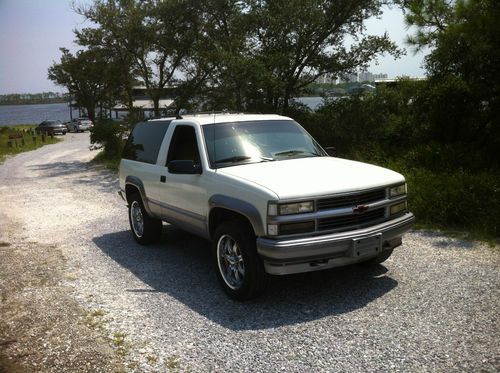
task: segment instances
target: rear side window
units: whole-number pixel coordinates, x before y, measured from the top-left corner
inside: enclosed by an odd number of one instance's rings
[[[171,121],[155,121],[153,122],[141,122],[136,125],[129,136],[124,148],[122,155],[122,158],[146,163],[155,164],[157,160],[159,150],[165,134]]]

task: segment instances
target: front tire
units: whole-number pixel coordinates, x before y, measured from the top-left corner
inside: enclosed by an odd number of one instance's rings
[[[137,193],[131,196],[129,203],[129,222],[134,239],[141,245],[148,245],[158,241],[161,235],[162,229],[162,220],[154,218],[149,215],[145,209],[141,198]]]
[[[263,290],[265,286],[267,278],[262,261],[257,252],[255,236],[251,228],[242,222],[225,221],[216,230],[213,239],[213,253],[215,269],[219,280],[225,292],[232,298],[241,301],[251,299],[259,295]]]

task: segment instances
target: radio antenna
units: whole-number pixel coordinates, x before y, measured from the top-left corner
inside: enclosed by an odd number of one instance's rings
[[[217,159],[216,154],[215,131],[216,130],[215,121],[216,118],[215,117],[216,115],[214,110],[213,113],[213,146],[214,162],[214,166],[216,166],[216,161]],[[216,173],[217,172],[217,168],[215,168]]]

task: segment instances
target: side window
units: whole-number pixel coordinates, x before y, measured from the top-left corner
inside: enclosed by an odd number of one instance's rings
[[[155,121],[153,122],[145,122],[137,124],[132,131],[126,143],[122,154],[122,158],[128,159],[140,162],[155,164],[157,159],[159,150],[165,134],[171,121]]]
[[[173,135],[169,149],[166,165],[171,161],[176,160],[192,160],[196,164],[200,165],[200,158],[198,149],[196,136],[194,127],[188,126],[181,126],[176,127]]]

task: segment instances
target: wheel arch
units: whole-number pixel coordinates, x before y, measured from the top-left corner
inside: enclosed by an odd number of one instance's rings
[[[261,236],[265,235],[265,232],[261,217],[256,207],[247,202],[231,197],[220,195],[214,195],[209,199],[210,209],[208,220],[208,226],[209,236],[212,238],[218,225],[227,220],[241,220],[250,226],[256,236]]]
[[[142,182],[138,177],[132,176],[127,176],[125,182],[125,192],[127,203],[130,203],[130,196],[135,193],[138,193],[143,203],[144,207],[148,214],[152,215],[148,202],[145,191],[144,186]]]

